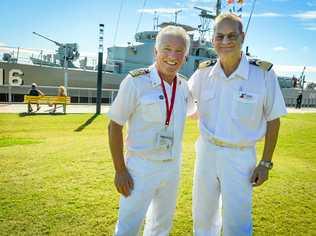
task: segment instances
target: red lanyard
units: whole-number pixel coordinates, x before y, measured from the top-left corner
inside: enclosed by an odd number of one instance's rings
[[[163,92],[165,98],[166,108],[166,117],[165,126],[169,126],[170,121],[173,110],[175,98],[177,86],[177,79],[175,76],[175,79],[173,81],[172,93],[171,98],[171,103],[169,108],[169,102],[167,94],[164,83],[164,82],[161,78],[161,84]]]

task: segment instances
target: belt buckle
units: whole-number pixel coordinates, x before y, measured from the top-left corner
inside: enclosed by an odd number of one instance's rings
[[[218,146],[222,147],[226,147],[225,143],[222,141],[221,140],[217,140]]]
[[[224,142],[214,138],[213,139],[212,137],[211,142],[217,146],[224,147],[225,147]]]
[[[211,140],[210,138],[211,142],[217,146],[231,148],[237,148],[241,150],[242,150],[246,147],[245,146],[233,144],[224,142],[224,141],[219,140],[215,138],[211,138]]]
[[[242,144],[239,148],[240,150],[244,150],[246,147],[247,146],[242,146]]]

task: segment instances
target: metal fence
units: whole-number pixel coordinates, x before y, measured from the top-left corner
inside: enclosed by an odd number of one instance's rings
[[[28,86],[24,85],[20,86],[0,85],[0,102],[8,103],[12,103],[12,102],[16,103],[23,102],[24,95],[28,93],[32,86]],[[67,87],[67,95],[71,97],[71,103],[86,104],[92,104],[96,102],[97,89],[95,88]],[[102,89],[102,103],[111,104],[117,95],[118,89]],[[58,86],[38,86],[38,88],[46,95],[56,96],[58,92]]]
[[[9,103],[13,102],[16,103],[22,103],[24,95],[27,94],[31,86],[24,85],[20,86],[0,85],[0,102]],[[92,104],[96,103],[96,99],[97,89],[95,88],[69,87],[67,89],[67,95],[71,97],[71,103],[76,104]],[[304,91],[302,102],[302,107],[316,107],[316,92]],[[119,89],[102,89],[102,104],[111,104],[116,96]],[[37,86],[45,95],[57,95],[58,90],[58,86]],[[288,107],[296,107],[296,93],[294,94],[289,94],[284,96],[285,102]]]
[[[316,107],[316,99],[314,98],[304,98],[303,97],[301,106],[304,107]],[[285,98],[285,103],[287,107],[295,107],[296,105],[296,98]]]

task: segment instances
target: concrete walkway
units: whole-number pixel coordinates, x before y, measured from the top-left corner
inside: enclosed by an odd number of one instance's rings
[[[27,106],[24,104],[14,104],[0,103],[0,113],[25,113],[27,110]],[[67,114],[82,113],[95,113],[96,109],[96,105],[83,105],[79,104],[73,105],[73,104],[67,106]],[[296,109],[291,107],[287,108],[287,109],[289,113],[316,113],[316,108],[308,108]],[[41,109],[37,112],[40,113],[49,113],[52,109],[52,108],[46,105],[41,105]],[[106,114],[110,106],[106,105],[108,106],[101,106],[101,113]],[[62,112],[62,108],[61,107],[56,109],[58,113]]]
[[[292,107],[288,107],[287,109],[288,113],[316,113],[316,108],[306,108],[296,109]]]
[[[25,104],[8,104],[0,103],[0,113],[26,113],[27,111],[27,105]],[[82,113],[95,113],[96,111],[96,105],[84,105],[78,104],[80,105],[67,105],[67,114]],[[50,107],[47,105],[41,105],[41,109],[36,113],[48,113],[52,111],[52,107]],[[101,106],[101,113],[107,113],[109,106]],[[57,110],[56,113],[61,113],[64,111],[63,110],[61,106],[57,106]],[[37,105],[33,105],[33,109],[35,109]]]

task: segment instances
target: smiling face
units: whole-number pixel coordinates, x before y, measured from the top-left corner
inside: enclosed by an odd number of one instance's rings
[[[219,22],[216,27],[214,33],[212,40],[212,42],[217,53],[221,59],[225,59],[229,57],[233,57],[237,58],[240,57],[242,45],[244,38],[244,33],[240,31],[240,29],[238,23],[232,20],[228,19],[224,19],[224,20]]]
[[[185,40],[181,36],[169,35],[167,34],[162,36],[160,43],[155,50],[156,59],[156,63],[157,69],[160,75],[162,75],[163,79],[167,79],[174,78],[181,67],[185,61],[186,47]]]

